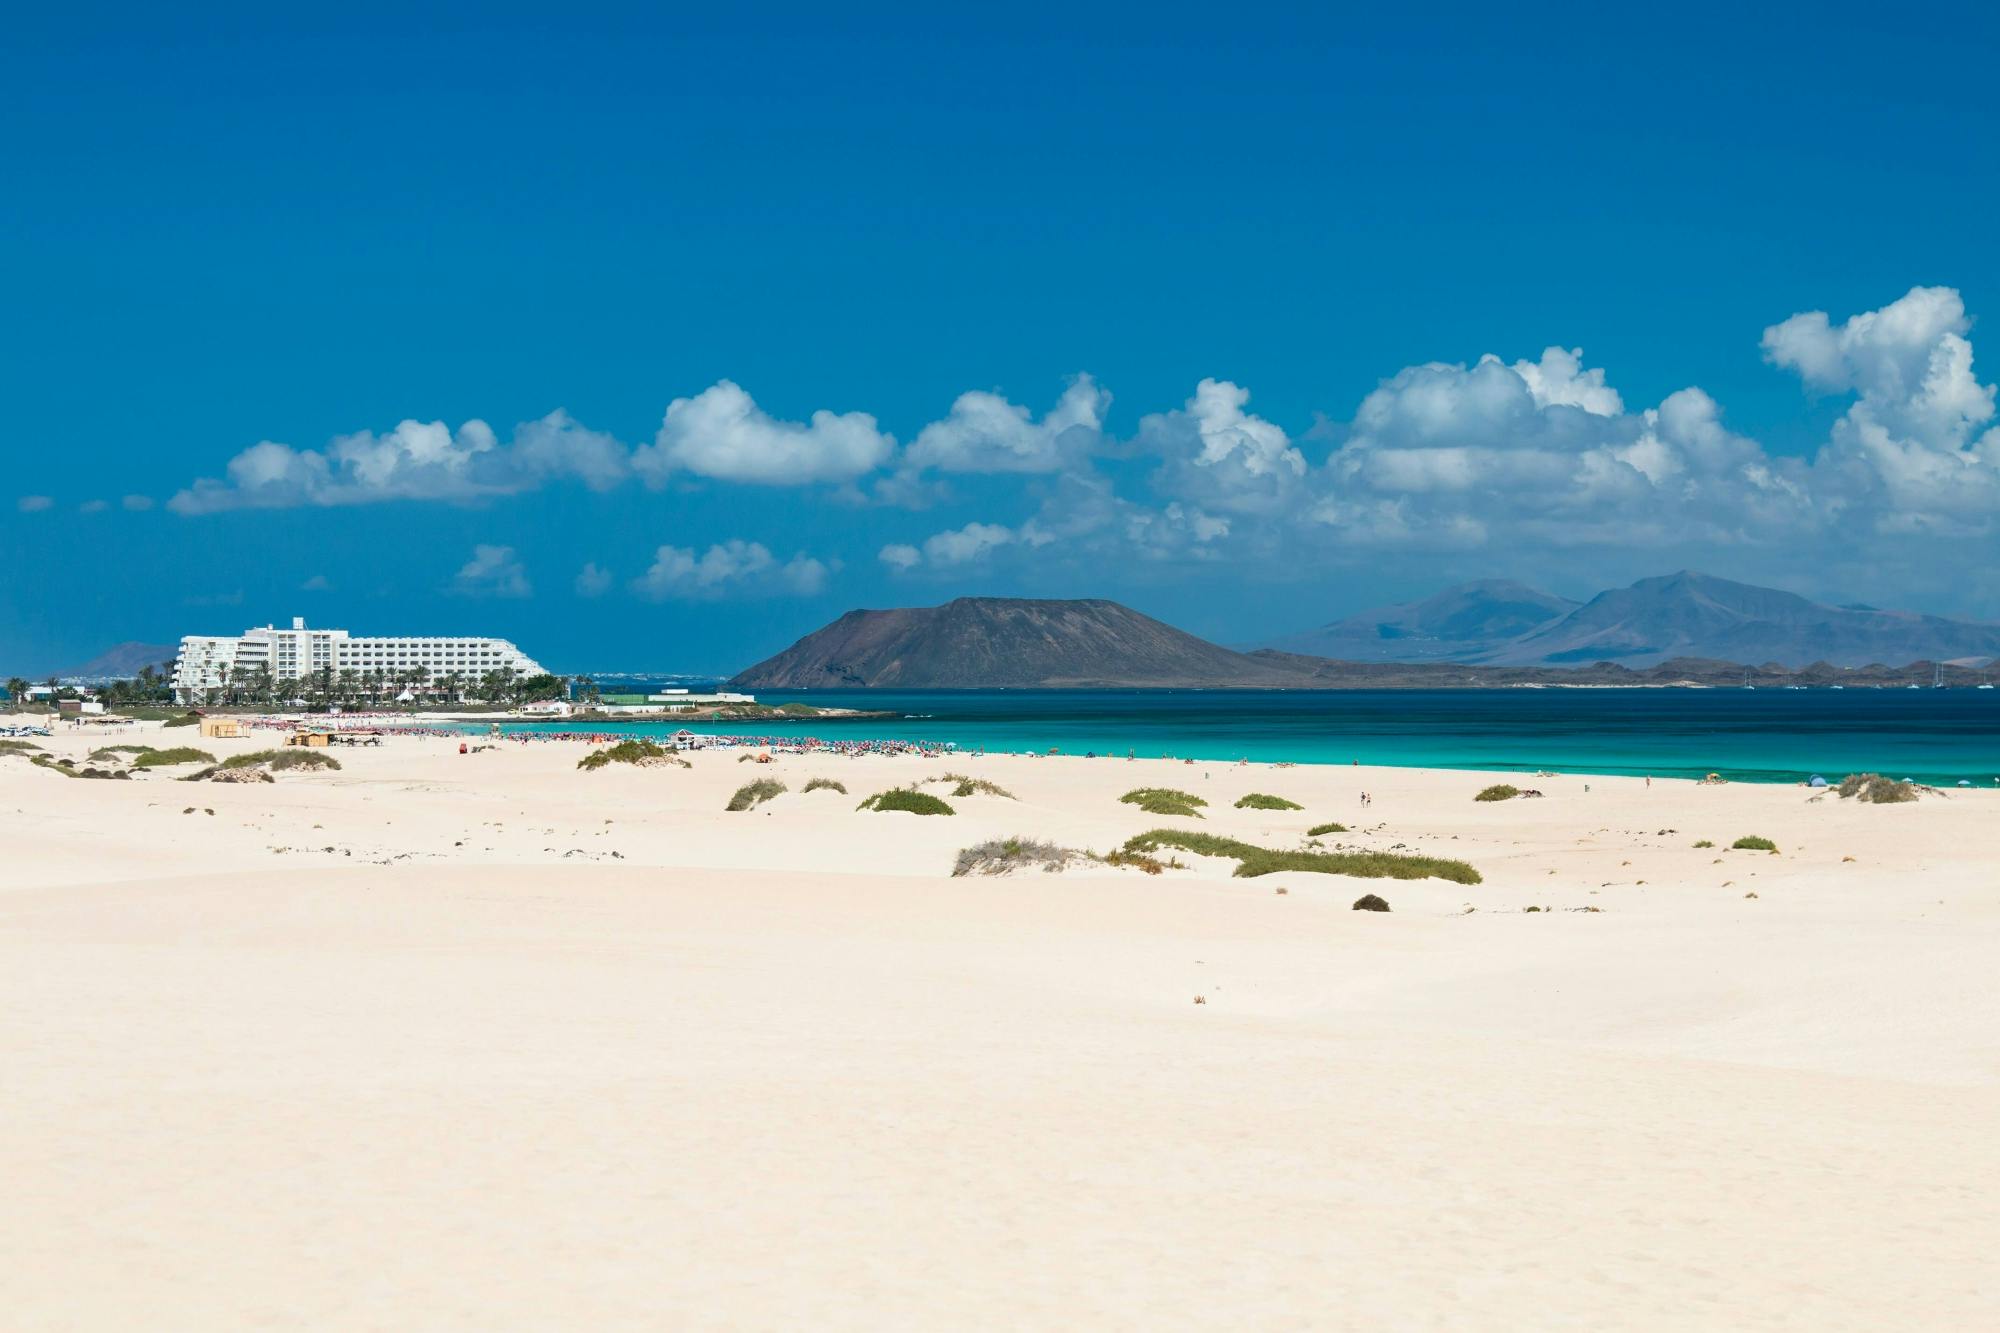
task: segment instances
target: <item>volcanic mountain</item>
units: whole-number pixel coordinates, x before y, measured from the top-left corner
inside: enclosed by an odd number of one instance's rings
[[[738,674],[729,684],[742,688],[900,687],[905,688],[1004,688],[1104,686],[1187,687],[1246,687],[1298,685],[1301,674],[1295,669],[1213,644],[1110,601],[965,597],[935,607],[851,611],[777,655]]]

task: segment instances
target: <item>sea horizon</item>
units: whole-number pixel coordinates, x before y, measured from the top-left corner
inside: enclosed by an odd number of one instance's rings
[[[2000,693],[1975,690],[1784,690],[1644,689],[1263,690],[1062,689],[758,691],[759,701],[886,711],[890,717],[804,718],[795,721],[497,720],[504,733],[586,732],[659,737],[685,728],[697,734],[937,743],[963,751],[1186,758],[1209,762],[1273,762],[1687,778],[1715,773],[1731,781],[1783,783],[1869,771],[1939,786],[2000,781]]]

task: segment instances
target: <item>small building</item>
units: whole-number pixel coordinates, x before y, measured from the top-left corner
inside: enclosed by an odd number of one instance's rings
[[[202,738],[238,739],[244,737],[246,733],[243,723],[237,717],[204,716],[200,719],[199,730]]]
[[[683,688],[663,690],[646,696],[646,702],[668,709],[687,708],[703,708],[737,704],[754,704],[755,695],[730,692],[695,693]]]
[[[298,731],[288,738],[287,745],[301,747],[324,748],[330,745],[332,733],[324,731]]]

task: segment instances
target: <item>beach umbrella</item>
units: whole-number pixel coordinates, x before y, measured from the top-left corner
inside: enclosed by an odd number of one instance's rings
[[[1822,775],[1814,774],[1809,777],[1807,784],[1810,787],[1826,787],[1828,784],[1826,779]]]

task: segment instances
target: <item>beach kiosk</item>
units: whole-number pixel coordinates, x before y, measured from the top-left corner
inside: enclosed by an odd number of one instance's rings
[[[242,721],[233,717],[203,716],[199,723],[200,735],[204,738],[238,739],[246,735]]]

